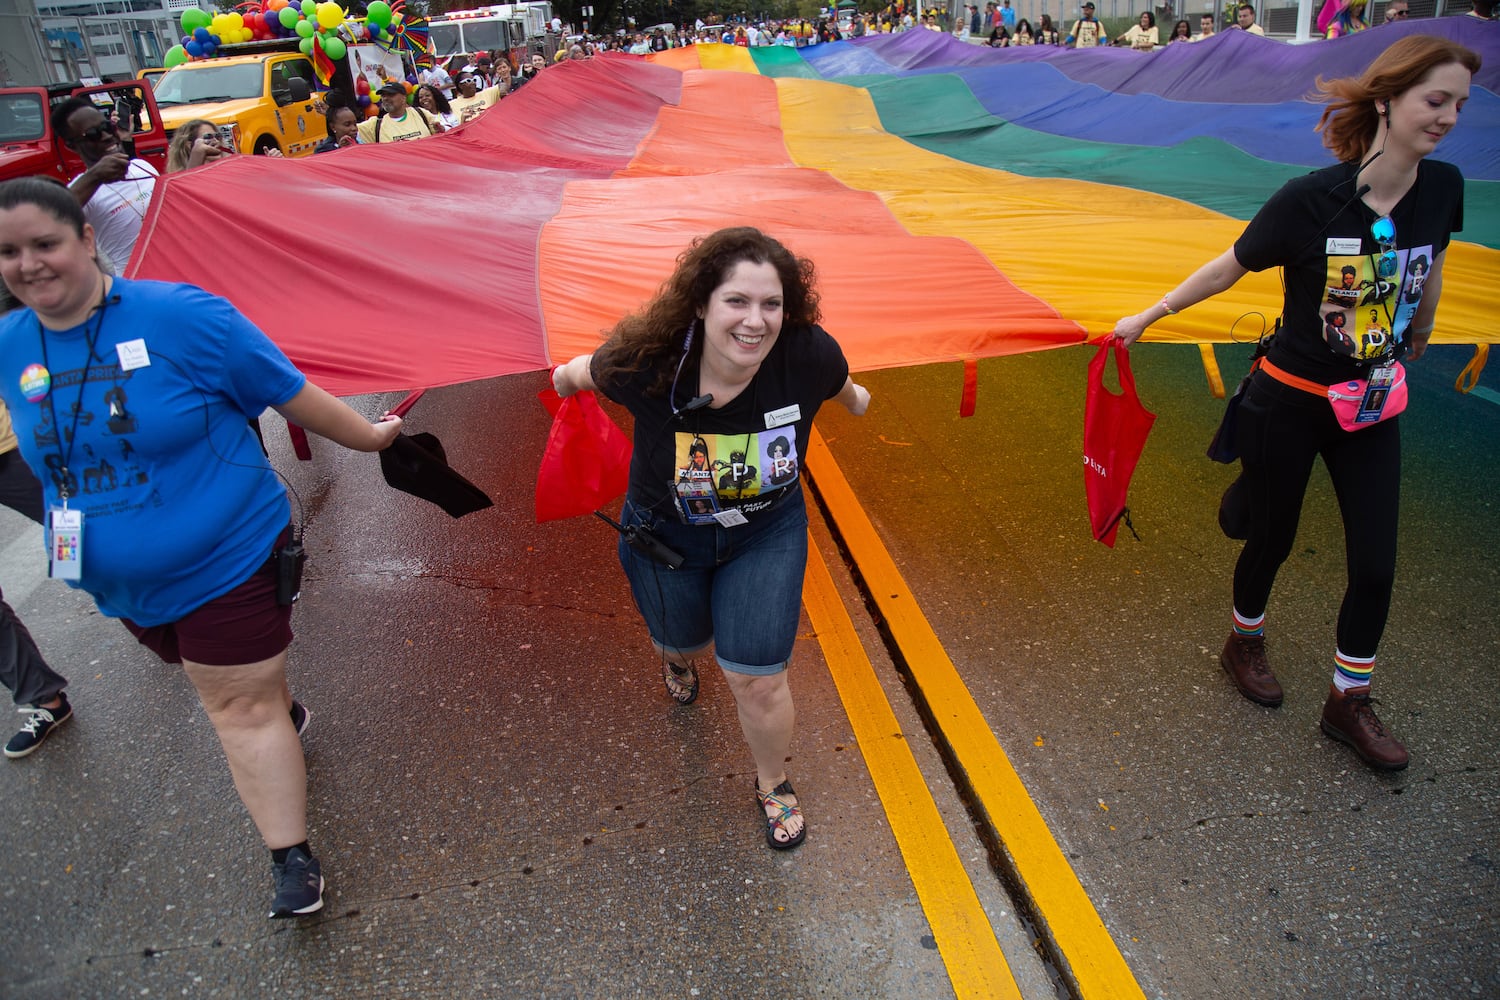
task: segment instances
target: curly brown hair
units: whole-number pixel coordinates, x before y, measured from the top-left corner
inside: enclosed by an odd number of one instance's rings
[[[614,328],[601,350],[595,378],[608,379],[626,372],[652,370],[656,377],[646,392],[657,397],[667,392],[684,350],[689,331],[702,331],[698,313],[706,308],[713,292],[740,262],[774,265],[782,283],[783,307],[782,337],[805,331],[821,319],[813,263],[792,253],[782,243],[752,227],[733,227],[698,238],[678,257],[675,271],[643,310],[623,318]],[[695,365],[702,352],[702,337],[694,337],[686,360]]]
[[[1406,36],[1383,51],[1359,77],[1348,77],[1329,80],[1318,77],[1317,90],[1329,105],[1323,112],[1316,128],[1323,133],[1323,142],[1341,162],[1361,161],[1369,151],[1378,131],[1380,115],[1375,106],[1377,101],[1390,101],[1420,83],[1435,67],[1455,63],[1465,66],[1472,75],[1479,73],[1481,58],[1475,51],[1445,38],[1419,34]]]

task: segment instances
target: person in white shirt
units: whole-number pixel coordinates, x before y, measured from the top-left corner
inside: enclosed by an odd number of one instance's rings
[[[420,71],[418,75],[419,83],[430,85],[440,91],[445,98],[451,99],[453,92],[453,81],[451,77],[441,64],[435,63],[432,68]]]
[[[1192,37],[1192,41],[1201,41],[1213,36],[1215,34],[1214,27],[1214,17],[1210,14],[1205,14],[1200,17],[1200,32]]]
[[[123,274],[139,235],[159,174],[148,162],[133,158],[126,150],[123,142],[129,138],[89,100],[75,97],[62,102],[52,113],[53,131],[83,159],[87,169],[70,183],[69,187],[83,210],[85,218],[95,231],[97,244],[109,255],[116,275]]]

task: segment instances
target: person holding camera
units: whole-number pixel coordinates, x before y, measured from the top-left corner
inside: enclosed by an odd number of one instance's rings
[[[1321,457],[1338,497],[1346,542],[1347,582],[1336,626],[1333,672],[1319,724],[1327,736],[1350,745],[1364,762],[1379,770],[1400,770],[1408,765],[1408,751],[1377,717],[1371,700],[1371,676],[1391,605],[1396,560],[1401,458],[1399,415],[1405,404],[1404,360],[1420,359],[1432,333],[1442,285],[1442,266],[1452,232],[1462,229],[1464,183],[1458,168],[1429,157],[1457,123],[1481,60],[1475,52],[1446,38],[1412,34],[1392,44],[1359,76],[1319,82],[1328,105],[1319,122],[1324,142],[1340,162],[1289,181],[1259,210],[1235,244],[1142,312],[1119,320],[1112,333],[1129,346],[1153,323],[1233,286],[1249,270],[1283,269],[1282,318],[1239,403],[1235,436],[1248,512],[1248,538],[1233,572],[1232,627],[1220,657],[1221,666],[1244,698],[1272,709],[1283,703],[1283,690],[1267,660],[1265,630],[1269,596],[1279,568],[1292,551],[1312,466]]]
[[[633,413],[634,441],[619,557],[662,665],[666,691],[680,705],[692,704],[699,692],[697,657],[711,646],[732,696],[757,772],[755,791],[770,848],[789,849],[805,841],[805,818],[785,768],[796,714],[786,673],[797,630],[807,549],[807,518],[799,475],[813,420],[824,400],[835,399],[860,416],[869,404],[869,392],[852,380],[839,344],[821,328],[813,265],[754,228],[726,228],[693,242],[657,295],[643,310],[620,321],[603,347],[553,370],[553,385],[561,396],[596,388]]]
[[[168,147],[166,171],[172,173],[216,162],[234,155],[236,150],[224,143],[217,124],[205,119],[194,119],[180,126],[173,135]],[[277,158],[283,157],[282,151],[273,146],[266,149],[262,155]]]
[[[96,231],[98,243],[114,263],[115,274],[122,274],[129,260],[149,206],[158,173],[149,162],[135,157],[130,135],[85,97],[68,97],[51,110],[51,124],[56,135],[83,160],[86,170],[71,181],[69,186],[91,227]]]
[[[310,431],[359,451],[387,448],[401,428],[399,417],[373,424],[305,378],[272,342],[225,300],[188,285],[120,279],[100,271],[93,229],[69,191],[40,177],[0,183],[0,278],[24,307],[0,318],[0,395],[10,409],[22,455],[43,483],[50,574],[90,593],[102,614],[118,618],[139,641],[168,662],[182,664],[221,740],[236,788],[271,853],[276,892],[271,917],[311,913],[323,906],[321,869],[307,844],[305,766],[298,738],[308,714],[288,693],[285,668],[300,546],[285,489],[269,463],[249,422],[269,407]]]

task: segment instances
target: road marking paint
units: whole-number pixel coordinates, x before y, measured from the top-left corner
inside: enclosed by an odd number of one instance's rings
[[[959,768],[971,785],[976,807],[1004,847],[1019,880],[1081,999],[1144,998],[1143,992],[1053,836],[850,487],[818,430],[813,428],[807,460],[809,474],[911,674]]]
[[[815,543],[810,542],[804,589],[804,603],[875,786],[954,989],[959,1000],[1021,999],[1021,994],[941,816],[858,637],[828,569]]]

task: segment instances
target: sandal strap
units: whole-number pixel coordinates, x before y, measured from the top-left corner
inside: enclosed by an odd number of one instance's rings
[[[801,843],[806,830],[805,820],[799,830],[794,835],[788,828],[787,821],[794,817],[801,818],[800,804],[788,803],[787,798],[796,794],[789,780],[783,781],[770,792],[762,791],[757,780],[755,787],[758,801],[764,813],[768,804],[773,808],[773,812],[767,812],[765,818],[767,826],[767,839],[771,846],[778,848],[796,846]],[[774,835],[774,831],[780,831],[787,839],[779,841]]]
[[[696,699],[699,680],[694,664],[680,665],[669,660],[664,660],[663,680],[670,696],[680,704],[689,704]]]
[[[768,821],[783,827],[786,819],[800,812],[800,804],[787,802],[784,796],[792,796],[796,794],[789,780],[785,780],[769,793],[761,791],[757,782],[756,791],[763,811],[768,803],[777,809],[778,813],[777,817],[767,816]]]

